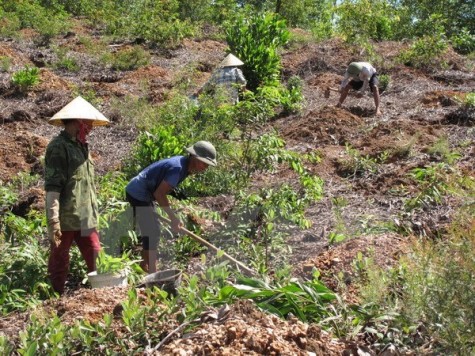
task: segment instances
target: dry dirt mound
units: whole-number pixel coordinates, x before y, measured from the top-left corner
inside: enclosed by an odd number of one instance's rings
[[[290,320],[282,320],[275,316],[266,314],[256,309],[255,305],[250,301],[242,301],[233,305],[230,318],[224,324],[203,324],[190,333],[184,335],[179,339],[174,340],[163,349],[165,354],[178,355],[290,355],[308,355],[312,352],[316,355],[341,355],[345,348],[344,344],[332,339],[329,334],[314,325],[305,324],[294,318]]]
[[[0,130],[0,140],[2,144],[0,147],[0,181],[8,181],[15,177],[18,172],[32,172],[40,174],[42,170],[39,159],[43,154],[48,142],[45,138],[32,133],[26,129],[19,129],[15,131],[5,130]]]
[[[281,121],[277,126],[282,125],[278,128],[284,139],[311,143],[315,143],[320,145],[343,144],[353,137],[357,128],[362,124],[363,120],[359,117],[348,112],[342,109],[330,106],[324,106],[321,110],[313,111],[302,117],[296,117],[290,122],[285,122]]]

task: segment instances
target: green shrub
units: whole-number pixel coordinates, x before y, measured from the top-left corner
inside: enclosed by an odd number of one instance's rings
[[[127,271],[127,272],[131,269],[131,265],[137,261],[130,261],[128,253],[121,255],[123,256],[115,257],[110,255],[101,250],[97,256],[96,265],[96,269],[98,274],[102,274],[113,273],[111,274]]]
[[[18,35],[17,31],[21,28],[21,24],[20,20],[17,15],[11,12],[5,12],[0,7],[0,37],[13,37]]]
[[[448,181],[448,171],[451,169],[444,163],[437,164],[421,168],[414,168],[409,174],[420,187],[419,193],[414,197],[408,199],[405,203],[406,209],[411,210],[421,207],[428,207],[441,204],[445,195],[449,191]]]
[[[251,90],[255,90],[261,85],[268,83],[273,83],[279,80],[280,66],[280,57],[278,53],[279,48],[287,43],[290,34],[284,21],[274,14],[268,13],[254,14],[247,17],[240,15],[226,27],[226,37],[230,51],[244,62],[243,71],[247,81],[247,87]]]
[[[416,40],[410,48],[399,55],[399,60],[406,65],[418,68],[428,68],[439,67],[444,64],[439,57],[447,51],[447,42],[444,35],[437,34],[435,35],[428,35]]]
[[[384,74],[380,74],[382,75],[378,75],[379,84],[379,88],[380,92],[383,92],[387,90],[390,84],[391,79],[390,75]]]
[[[175,47],[186,37],[193,36],[195,28],[187,21],[183,21],[179,19],[179,4],[177,0],[166,0],[159,1],[139,0],[131,2],[121,3],[116,7],[115,15],[111,16],[106,19],[106,29],[108,33],[116,36],[130,38],[130,37],[143,39],[161,47],[170,48]]]
[[[79,66],[75,58],[72,56],[68,54],[68,49],[65,47],[55,47],[54,50],[56,54],[57,58],[57,61],[56,61],[52,64],[53,68],[58,69],[63,69],[68,71],[75,72],[79,71]]]
[[[337,27],[338,31],[348,44],[352,44],[356,41],[381,40],[387,40],[392,38],[393,34],[393,28],[397,26],[397,21],[398,17],[394,15],[394,9],[384,0],[358,0],[354,1],[343,1],[336,7],[336,13],[339,18],[337,22]]]
[[[132,157],[125,168],[125,171],[130,178],[149,165],[159,160],[170,157],[183,154],[188,140],[183,136],[176,134],[175,127],[158,125],[153,128],[140,134],[138,137],[133,149]]]
[[[47,274],[47,250],[40,246],[38,236],[33,234],[20,241],[16,241],[17,246],[13,246],[4,242],[0,242],[0,313],[5,314],[15,310],[24,310],[38,302],[39,299],[44,299],[53,295],[53,289],[45,282]]]
[[[151,58],[151,54],[139,46],[133,46],[133,47],[124,49],[119,51],[115,53],[108,53],[102,57],[102,61],[111,65],[112,69],[117,70],[123,71],[130,70],[134,70],[146,65],[150,64]]]
[[[458,53],[463,54],[469,54],[475,51],[475,35],[471,34],[468,30],[464,28],[460,32],[456,34],[451,36],[450,41],[453,47]]]
[[[297,113],[301,111],[303,104],[304,96],[303,98],[302,90],[303,86],[303,82],[301,78],[297,76],[293,76],[288,80],[286,88],[282,93],[281,103],[283,107],[284,113]]]
[[[40,74],[39,68],[26,66],[24,69],[18,71],[13,74],[11,80],[12,84],[18,88],[20,92],[25,92],[29,90],[40,82],[39,72]]]
[[[39,37],[34,40],[40,45],[47,45],[52,38],[60,33],[66,32],[70,26],[69,20],[69,16],[60,5],[55,2],[50,3],[49,6],[42,6],[39,2],[33,1],[18,1],[15,5],[13,10],[20,20],[21,28],[32,28],[39,33]]]
[[[440,351],[445,354],[470,354],[474,352],[475,338],[473,331],[475,316],[475,301],[473,297],[474,289],[475,261],[473,257],[473,250],[475,246],[475,239],[473,230],[468,224],[468,229],[456,228],[452,237],[443,241],[422,243],[410,260],[411,266],[410,271],[407,275],[406,300],[407,312],[415,321],[422,320],[434,338],[438,340]]]
[[[467,109],[474,109],[475,107],[475,92],[471,92],[466,95],[464,99],[460,100],[462,104],[463,107]]]

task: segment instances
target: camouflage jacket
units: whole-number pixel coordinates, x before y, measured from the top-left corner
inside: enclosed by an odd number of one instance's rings
[[[78,231],[97,227],[98,212],[94,181],[94,171],[93,162],[89,154],[87,146],[81,144],[72,138],[66,131],[62,131],[59,135],[54,138],[49,144],[46,150],[45,159],[45,191],[52,191],[60,193],[60,222],[62,231]]]

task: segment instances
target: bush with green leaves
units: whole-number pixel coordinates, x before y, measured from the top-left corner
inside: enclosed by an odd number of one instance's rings
[[[279,49],[288,42],[290,34],[284,20],[281,20],[277,15],[270,13],[257,13],[259,14],[239,15],[236,19],[226,26],[226,38],[230,51],[244,62],[243,71],[247,81],[247,88],[254,91],[260,86],[266,84],[278,81],[281,67]]]
[[[475,107],[475,92],[469,92],[471,93],[467,93],[463,99],[458,99],[459,103],[460,101],[462,105],[465,109],[474,109]]]
[[[6,56],[0,56],[0,72],[8,72],[10,69],[12,63],[12,59],[10,57]]]
[[[410,48],[402,52],[398,57],[401,62],[406,65],[418,68],[426,68],[430,69],[442,67],[446,64],[439,58],[448,50],[448,42],[442,25],[436,23],[431,25],[432,32],[417,39],[410,47]]]
[[[37,31],[39,35],[35,40],[36,44],[44,45],[48,44],[53,37],[61,33],[66,32],[70,25],[69,20],[69,16],[58,2],[52,1],[48,4],[43,4],[41,1],[34,0],[30,1],[5,1],[4,8],[8,12],[13,13],[18,19],[20,23],[20,28],[31,28]]]
[[[397,22],[398,18],[393,7],[385,0],[358,0],[354,1],[344,0],[336,8],[336,13],[338,17],[337,26],[337,31],[345,40],[349,44],[353,44],[358,41],[379,40],[387,40],[392,38],[394,27],[397,27]]]
[[[151,56],[149,52],[144,49],[140,46],[135,46],[123,49],[113,53],[107,53],[102,56],[102,62],[110,65],[112,69],[121,71],[134,70],[146,65],[150,64]]]
[[[297,113],[301,111],[303,107],[304,97],[302,91],[303,87],[303,83],[302,79],[298,76],[291,76],[287,82],[286,89],[282,93],[281,103],[283,108],[284,113]]]
[[[390,84],[391,80],[391,79],[390,75],[386,74],[379,74],[378,77],[379,85],[378,85],[380,92],[383,92],[387,90]]]
[[[461,54],[467,55],[475,51],[475,35],[471,33],[465,28],[464,28],[460,30],[460,32],[455,34],[450,37],[450,41],[454,50]]]
[[[178,0],[163,0],[159,1],[139,0],[131,2],[118,2],[114,12],[114,16],[106,17],[106,32],[116,37],[135,38],[140,38],[150,42],[156,46],[169,48],[176,47],[186,37],[193,36],[195,29],[191,22],[181,20],[179,16],[179,4]]]
[[[7,38],[14,37],[18,35],[18,31],[21,27],[21,23],[20,20],[16,14],[12,12],[6,11],[0,7],[0,16],[1,20],[0,33],[0,37]]]
[[[39,302],[39,300],[51,297],[54,293],[50,285],[46,283],[47,269],[47,249],[43,248],[38,241],[38,237],[34,235],[30,235],[12,245],[1,240],[0,244],[0,313],[5,314],[15,310],[24,310]]]
[[[18,88],[20,92],[26,92],[32,88],[36,85],[40,83],[40,70],[36,67],[32,67],[26,66],[25,68],[17,71],[13,74],[11,80],[12,84]]]
[[[415,168],[411,170],[410,175],[420,186],[419,192],[415,196],[408,199],[405,203],[406,209],[411,210],[422,207],[428,208],[434,205],[441,204],[445,195],[449,191],[448,178],[448,173],[451,169],[447,164],[443,163],[436,164],[420,168]]]
[[[80,69],[76,59],[71,55],[68,53],[68,49],[65,47],[54,47],[54,50],[57,57],[57,60],[52,63],[53,68],[66,70],[72,72],[76,72]]]
[[[151,164],[162,159],[183,154],[186,146],[189,141],[188,139],[181,135],[177,135],[175,127],[158,125],[147,131],[145,131],[138,136],[136,143],[134,147],[131,159],[126,163],[125,172],[130,178]]]

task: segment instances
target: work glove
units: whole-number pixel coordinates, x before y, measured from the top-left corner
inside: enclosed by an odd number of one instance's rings
[[[46,212],[48,228],[48,236],[50,241],[53,246],[58,247],[61,241],[61,229],[59,219],[59,201],[60,193],[51,191],[46,193]]]

